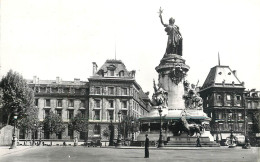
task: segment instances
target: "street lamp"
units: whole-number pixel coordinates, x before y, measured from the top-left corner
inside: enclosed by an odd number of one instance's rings
[[[230,121],[232,120],[232,115],[233,115],[231,112],[229,115],[229,119],[231,126],[230,140],[230,143],[229,148],[234,148],[236,146],[234,142],[233,144],[234,141],[232,140],[234,139],[233,130],[234,124],[233,126],[234,122]],[[236,114],[234,114],[234,115],[235,115]]]
[[[247,135],[247,116],[245,116],[244,121],[244,132],[246,138]]]
[[[32,146],[36,145],[35,144],[35,135],[36,125],[37,127],[36,123],[34,123],[33,132],[33,141]]]
[[[40,136],[39,145],[37,146],[42,146],[41,138],[42,132],[42,128],[44,127],[41,126],[39,127],[40,131]]]
[[[159,111],[160,119],[160,130],[159,141],[158,148],[161,147],[163,147],[163,143],[162,134],[162,112],[161,107],[157,110]]]
[[[113,142],[114,138],[114,127],[112,122],[113,120],[112,114],[110,117],[110,135],[109,146],[113,146],[114,144],[114,140]]]
[[[119,122],[118,127],[118,131],[117,144],[116,146],[119,147],[122,145],[121,142],[121,131],[120,133],[121,122],[120,124],[121,120],[120,122],[121,116],[121,111],[119,111],[118,114],[118,118]]]
[[[132,143],[134,140],[134,119],[131,120],[132,130]]]
[[[10,148],[11,149],[15,149],[17,147],[17,143],[16,130],[15,131],[16,125],[16,121],[18,116],[17,111],[17,109],[15,109],[14,114],[14,130],[12,144]]]

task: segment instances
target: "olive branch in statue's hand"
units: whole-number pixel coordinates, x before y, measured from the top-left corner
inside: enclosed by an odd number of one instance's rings
[[[163,10],[160,6],[159,12],[157,13],[159,13],[159,17],[161,17],[163,12]]]

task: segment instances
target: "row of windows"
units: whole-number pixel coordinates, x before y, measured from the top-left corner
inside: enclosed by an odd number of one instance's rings
[[[113,68],[107,71],[109,72],[108,73],[107,72],[108,76],[115,76],[115,71],[113,69]],[[126,76],[125,75],[125,74],[123,70],[119,72],[118,75],[120,77]],[[102,77],[106,76],[105,75],[104,71],[101,71],[101,72]]]
[[[97,99],[95,99],[95,108],[101,108],[101,100]],[[114,100],[110,100],[108,101],[109,105],[109,108],[115,108],[115,101]],[[121,102],[121,107],[123,108],[127,108],[127,102],[128,101],[124,100],[122,101]]]
[[[255,109],[260,108],[260,106],[259,102],[255,101],[249,101],[248,100],[247,107],[251,109]]]
[[[112,110],[108,110],[106,114],[107,120],[114,120],[115,115],[118,115],[114,113],[116,111]],[[100,114],[101,110],[96,110],[96,108],[93,112],[93,116],[92,120],[100,120],[101,119],[100,116],[101,118]],[[126,116],[127,114],[127,110],[121,110],[122,116]]]
[[[64,103],[62,99],[57,99],[56,102],[56,107],[63,107],[63,103]],[[44,107],[51,107],[51,99],[45,99],[44,103]],[[68,102],[68,107],[74,107],[74,101],[73,99],[69,99]],[[85,100],[81,100],[80,105],[80,107],[85,107]],[[39,99],[35,99],[35,106],[39,106]]]
[[[231,101],[231,95],[229,94],[226,95],[226,100],[229,101]],[[235,97],[237,101],[241,101],[241,96],[240,95],[236,95]],[[217,100],[221,101],[223,97],[221,96],[223,95],[217,95]],[[208,101],[208,96],[207,99]]]
[[[74,110],[65,110],[67,111],[66,115],[67,113],[67,119],[72,119],[74,116]],[[49,109],[45,109],[43,115],[43,119],[47,116],[49,115],[51,110]],[[57,114],[61,117],[63,117],[62,114],[63,114],[61,109],[56,109],[55,112]],[[85,110],[80,110],[80,112],[83,118],[85,117]]]
[[[108,87],[108,95],[115,95],[115,87]],[[95,91],[94,94],[102,94],[102,88],[100,87],[95,87]],[[128,89],[126,88],[122,88],[121,91],[121,95],[128,95]]]
[[[61,88],[45,87],[34,87],[33,90],[34,88],[34,92],[39,93],[41,92],[46,93],[63,93],[82,94],[82,95],[86,94],[86,89],[82,89],[68,88]]]
[[[223,123],[218,123],[217,130],[220,131],[230,131],[232,129],[236,131],[244,131],[244,123],[232,124],[225,123],[227,124]]]
[[[218,119],[226,119],[227,118],[229,120],[235,120],[237,117],[237,120],[244,120],[243,114],[241,113],[233,114],[235,113],[228,113],[228,114],[221,112],[219,112],[218,115]]]

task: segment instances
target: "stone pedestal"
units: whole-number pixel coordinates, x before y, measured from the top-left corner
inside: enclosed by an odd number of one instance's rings
[[[195,147],[197,143],[197,137],[189,137],[185,136],[187,137],[179,136],[174,136],[172,137],[168,137],[168,141],[166,146],[165,144],[165,147]],[[217,143],[213,141],[212,140],[211,142],[209,137],[200,137],[200,143],[202,146],[203,147],[218,147],[221,146]]]
[[[176,54],[166,54],[161,60],[160,64],[156,68],[156,69],[159,74],[159,84],[162,88],[168,92],[168,109],[171,110],[181,109],[185,109],[185,106],[183,98],[184,92],[184,88],[183,81],[185,80],[185,76],[186,76],[189,69],[189,68],[190,67],[185,64],[185,60],[180,56]]]

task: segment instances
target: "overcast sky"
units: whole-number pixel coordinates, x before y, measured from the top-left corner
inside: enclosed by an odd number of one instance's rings
[[[91,1],[83,0],[1,0],[1,75],[5,75],[10,68],[20,73],[27,79],[32,79],[35,74],[41,79],[55,80],[56,76],[60,76],[64,80],[71,80],[78,78],[85,80],[92,75],[92,62],[96,62],[100,68],[106,60],[115,58],[123,61],[128,70],[136,70],[136,80],[142,87],[144,91],[152,91],[153,79],[158,80],[158,75],[155,70],[164,54],[167,41],[167,36],[161,23],[157,12],[161,6],[164,10],[163,15],[164,22],[168,23],[170,17],[176,18],[175,24],[179,26],[183,37],[183,57],[190,68],[187,79],[192,83],[199,81],[199,85],[203,84],[211,68],[218,64],[218,51],[221,59],[221,65],[228,65],[233,70],[237,70],[238,78],[245,83],[247,89],[255,88],[260,89],[260,0],[169,0],[162,1],[142,0],[95,0]]]

